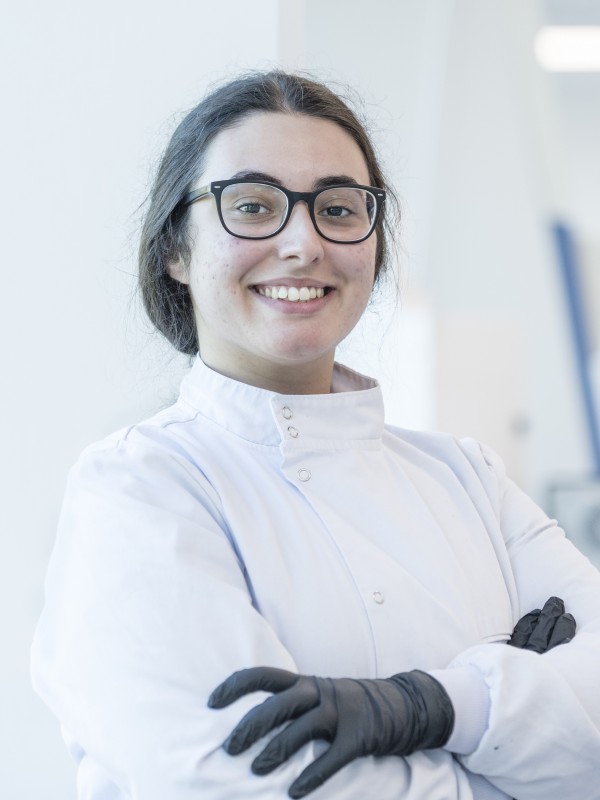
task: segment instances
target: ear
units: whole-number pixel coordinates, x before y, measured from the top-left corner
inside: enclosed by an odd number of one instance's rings
[[[188,285],[190,281],[189,278],[189,273],[184,264],[181,258],[168,263],[167,271],[171,278],[183,284]]]

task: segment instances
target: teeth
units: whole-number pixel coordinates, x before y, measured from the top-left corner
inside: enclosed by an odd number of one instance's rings
[[[297,287],[274,286],[270,287],[256,287],[259,294],[273,299],[286,300],[292,302],[305,302],[317,298],[322,298],[325,293],[324,288],[306,287],[297,288]]]

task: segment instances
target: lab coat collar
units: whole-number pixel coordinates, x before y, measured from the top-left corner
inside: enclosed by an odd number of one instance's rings
[[[309,442],[320,447],[347,445],[351,442],[376,440],[381,438],[384,421],[383,401],[380,387],[376,381],[339,364],[335,363],[332,381],[332,393],[311,395],[284,395],[242,383],[222,375],[211,369],[197,356],[190,372],[183,380],[180,391],[179,402],[192,408],[218,425],[245,439],[262,445],[280,446],[284,441],[291,445]]]

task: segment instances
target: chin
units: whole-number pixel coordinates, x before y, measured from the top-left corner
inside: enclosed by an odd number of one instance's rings
[[[309,364],[334,355],[336,346],[330,343],[327,345],[315,346],[301,345],[282,347],[272,351],[270,356],[274,363],[278,363],[282,365],[303,364]]]
[[[313,330],[309,335],[290,337],[282,336],[279,341],[271,342],[270,348],[264,352],[270,352],[273,359],[283,363],[292,361],[309,363],[323,358],[334,353],[338,345],[345,337],[347,333],[337,336],[323,336],[324,331]]]

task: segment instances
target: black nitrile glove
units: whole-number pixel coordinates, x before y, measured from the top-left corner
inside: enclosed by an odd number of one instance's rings
[[[543,609],[537,609],[527,614],[518,621],[508,644],[523,649],[543,653],[558,645],[570,642],[576,634],[576,623],[574,617],[569,613],[565,613],[565,606],[563,600],[557,597],[551,597],[545,603]]]
[[[235,672],[213,692],[209,700],[209,706],[216,709],[225,707],[249,692],[266,691],[275,693],[247,714],[236,727],[224,745],[229,754],[238,755],[274,728],[291,721],[287,727],[273,738],[252,763],[252,772],[263,776],[275,769],[312,739],[323,739],[332,743],[329,749],[306,768],[290,787],[289,797],[301,798],[321,785],[337,771],[360,756],[408,755],[418,750],[441,747],[449,740],[454,724],[454,712],[450,699],[441,684],[427,673],[414,671],[399,674],[387,679],[362,680],[343,678],[332,679],[302,676],[277,668],[258,667]]]

